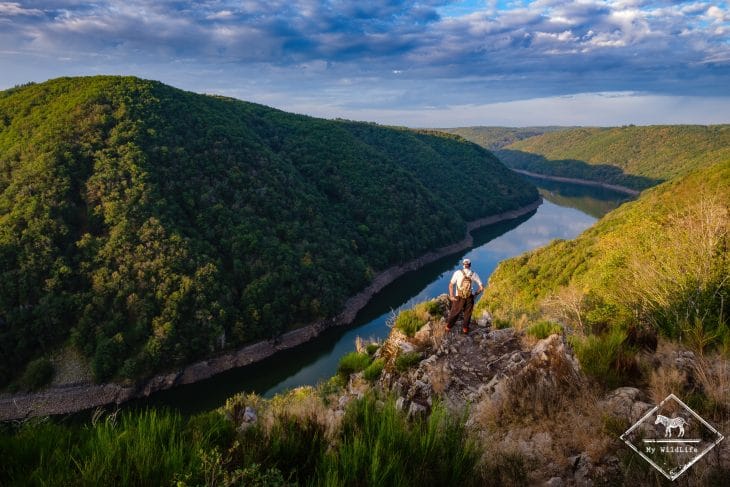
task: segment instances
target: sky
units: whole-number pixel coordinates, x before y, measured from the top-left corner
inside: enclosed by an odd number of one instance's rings
[[[62,76],[121,74],[153,79],[193,92],[225,95],[293,112],[328,118],[340,118],[414,127],[577,125],[611,126],[630,124],[690,123],[697,124],[730,123],[730,7],[727,1],[628,0],[532,1],[488,0],[330,0],[251,0],[247,1],[127,0],[123,1],[31,0],[0,3],[0,89]]]

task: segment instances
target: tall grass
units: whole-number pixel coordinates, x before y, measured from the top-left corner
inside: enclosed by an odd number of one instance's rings
[[[625,344],[626,332],[618,328],[612,328],[607,333],[599,335],[589,335],[585,337],[574,336],[570,337],[570,341],[574,348],[577,357],[584,371],[608,388],[614,388],[627,384],[636,367],[635,359],[636,351]]]
[[[339,446],[326,454],[318,469],[314,484],[329,486],[352,485],[479,485],[480,481],[475,474],[479,454],[474,442],[470,440],[463,425],[463,418],[450,416],[444,406],[436,405],[428,419],[409,422],[404,412],[397,410],[392,400],[379,404],[373,396],[367,396],[362,400],[352,403],[344,418]]]
[[[32,421],[15,428],[7,426],[0,436],[0,485],[75,485],[86,486],[109,485],[169,485],[177,478],[195,475],[200,472],[200,450],[214,447],[215,442],[227,442],[231,438],[232,426],[218,413],[207,413],[211,420],[202,422],[184,421],[179,415],[165,411],[147,410],[145,411],[108,416],[104,419],[83,427],[54,424],[48,421]],[[198,428],[203,425],[210,428],[209,432]]]

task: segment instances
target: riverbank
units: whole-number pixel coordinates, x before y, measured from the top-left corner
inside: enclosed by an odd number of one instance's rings
[[[532,177],[549,180],[568,183],[599,187],[634,196],[638,196],[641,192],[624,186],[616,185],[583,179],[554,176],[517,169],[512,168],[511,170],[517,173]]]
[[[139,384],[101,384],[81,383],[55,387],[34,393],[10,394],[0,394],[0,420],[10,420],[38,416],[69,413],[109,404],[118,404],[137,398],[146,397],[155,392],[203,380],[225,371],[258,362],[278,352],[298,346],[316,337],[328,327],[351,324],[359,311],[369,302],[372,297],[397,278],[447,256],[467,249],[473,245],[472,231],[478,228],[523,216],[537,209],[542,202],[541,198],[521,208],[473,221],[468,224],[465,237],[461,241],[425,254],[402,265],[392,267],[378,274],[367,288],[347,300],[341,313],[332,319],[311,324],[287,333],[276,339],[255,343],[238,350],[192,364],[174,372],[158,375]]]

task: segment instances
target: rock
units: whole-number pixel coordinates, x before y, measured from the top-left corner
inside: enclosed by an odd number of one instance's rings
[[[415,402],[411,402],[408,412],[408,417],[410,418],[417,417],[425,415],[427,411],[427,407],[422,405]]]
[[[345,395],[339,398],[338,403],[338,408],[342,410],[344,410],[350,400],[349,396]]]
[[[403,410],[405,405],[405,403],[406,401],[404,397],[400,396],[396,401],[395,406],[397,410]]]
[[[561,477],[551,477],[544,485],[547,487],[562,487],[565,485]]]
[[[483,327],[490,327],[493,321],[492,314],[487,311],[486,311],[479,317],[478,317],[476,321],[478,326]]]
[[[629,419],[633,416],[633,409],[641,394],[639,389],[632,387],[622,387],[612,391],[606,395],[602,402],[604,409],[613,415],[619,417]]]
[[[249,406],[246,406],[242,420],[245,423],[251,424],[257,421],[257,415],[255,410]]]
[[[430,322],[426,324],[417,331],[413,337],[414,341],[421,343],[425,343],[431,339],[432,333],[432,327]]]

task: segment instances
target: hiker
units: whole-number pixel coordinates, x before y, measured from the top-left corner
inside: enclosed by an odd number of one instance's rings
[[[450,331],[456,321],[459,314],[463,310],[464,316],[462,330],[464,334],[468,333],[473,309],[475,296],[483,291],[483,285],[479,277],[475,272],[471,270],[471,262],[468,258],[463,260],[463,268],[455,271],[451,279],[448,287],[449,291],[449,299],[452,301],[450,314],[446,323],[446,332]],[[473,282],[477,282],[478,288],[476,293],[472,293],[472,286]]]

